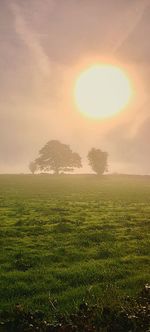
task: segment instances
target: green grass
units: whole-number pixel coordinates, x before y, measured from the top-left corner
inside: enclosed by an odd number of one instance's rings
[[[150,215],[150,177],[126,176],[107,176],[100,178],[93,176],[64,176],[56,177],[45,175],[0,175],[0,235],[1,239],[0,264],[1,283],[0,308],[10,310],[15,304],[19,303],[30,309],[43,309],[48,312],[53,301],[57,299],[57,306],[64,311],[72,311],[76,306],[89,291],[96,296],[101,296],[106,288],[110,291],[110,302],[112,293],[115,292],[120,295],[132,295],[137,293],[144,284],[149,281],[149,245],[148,238]]]

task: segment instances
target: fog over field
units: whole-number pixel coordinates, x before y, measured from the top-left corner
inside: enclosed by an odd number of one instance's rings
[[[55,139],[70,145],[72,149],[80,154],[83,158],[83,168],[80,172],[89,172],[86,160],[86,154],[91,147],[100,148],[109,153],[109,165],[110,172],[145,174],[150,174],[150,155],[149,151],[150,133],[150,102],[149,98],[150,52],[149,40],[150,32],[150,1],[142,0],[110,0],[76,0],[6,0],[0,2],[0,151],[0,173],[28,172],[28,165],[37,155],[40,148],[49,140]],[[73,92],[76,78],[85,67],[98,62],[115,63],[124,68],[131,80],[133,88],[133,100],[125,110],[112,118],[101,120],[90,119],[79,112],[75,104]]]

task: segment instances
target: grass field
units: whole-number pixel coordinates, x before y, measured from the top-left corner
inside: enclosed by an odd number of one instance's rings
[[[49,310],[53,302],[57,300],[57,304],[60,309],[70,311],[89,293],[101,297],[104,292],[107,298],[106,288],[110,297],[116,294],[125,295],[136,294],[145,283],[149,281],[149,247],[148,236],[150,216],[150,177],[126,176],[105,176],[101,178],[85,175],[62,176],[56,177],[45,175],[0,175],[0,234],[1,238],[0,267],[1,281],[0,308],[10,310],[15,304],[20,303],[31,309],[39,309]]]

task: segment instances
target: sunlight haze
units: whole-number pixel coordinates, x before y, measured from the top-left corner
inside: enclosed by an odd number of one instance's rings
[[[53,331],[66,332],[98,332],[102,331],[113,332],[149,332],[150,267],[149,252],[150,190],[150,70],[150,0],[0,0],[0,203],[1,255],[0,278],[1,282],[0,311],[0,330],[18,332]]]
[[[43,0],[34,1],[7,0],[0,3],[0,17],[1,21],[0,38],[1,53],[0,62],[1,81],[0,98],[0,150],[1,154],[0,167],[0,173],[28,172],[28,165],[30,161],[37,157],[38,152],[47,141],[55,139],[69,145],[82,156],[84,168],[80,172],[89,172],[86,156],[89,149],[95,147],[108,152],[110,161],[109,171],[130,173],[149,174],[150,155],[149,150],[150,131],[149,100],[149,75],[150,67],[149,63],[150,49],[148,41],[150,32],[150,2],[145,0],[127,1],[120,0],[104,1],[95,0],[73,1]],[[121,69],[126,78],[120,81],[115,77],[110,79],[110,86],[108,90],[101,79],[97,77],[99,88],[90,75],[85,84],[82,84],[83,72],[98,64],[99,66],[109,64]],[[118,98],[112,94],[112,86],[116,94],[119,87]],[[93,98],[97,98],[96,105],[92,109]],[[75,92],[75,85],[78,79],[78,85]]]
[[[75,96],[77,105],[82,113],[89,117],[97,119],[102,118],[108,118],[114,115],[119,112],[126,107],[132,94],[132,90],[131,86],[127,77],[120,68],[109,65],[95,65],[80,74],[77,80],[75,88]]]

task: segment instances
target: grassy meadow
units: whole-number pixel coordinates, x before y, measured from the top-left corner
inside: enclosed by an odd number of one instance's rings
[[[72,311],[84,297],[99,297],[110,302],[113,296],[133,295],[139,292],[143,285],[149,281],[149,248],[148,236],[150,216],[150,177],[130,176],[105,176],[101,178],[91,175],[73,175],[56,177],[48,175],[0,175],[0,238],[1,244],[0,259],[0,284],[0,310],[11,310],[15,304],[23,304],[26,308],[33,309],[51,310],[53,306],[65,311]]]

